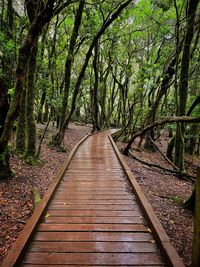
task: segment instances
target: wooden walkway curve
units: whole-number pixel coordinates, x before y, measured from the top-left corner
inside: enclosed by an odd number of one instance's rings
[[[168,238],[128,167],[124,162],[107,131],[88,136],[73,150],[41,202],[36,208],[32,217],[24,229],[2,265],[4,267],[16,266],[33,267],[52,266],[50,267],[67,266],[152,266],[165,266],[184,267],[183,263],[170,243]]]

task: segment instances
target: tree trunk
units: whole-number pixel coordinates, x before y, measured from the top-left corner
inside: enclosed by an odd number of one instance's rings
[[[58,133],[53,138],[53,143],[56,145],[60,145],[63,138],[62,135],[63,128],[64,126],[64,122],[66,118],[66,115],[68,107],[68,101],[70,88],[71,80],[71,72],[74,59],[74,54],[76,43],[78,37],[79,31],[81,24],[82,16],[85,4],[85,0],[81,0],[78,7],[75,18],[74,23],[72,34],[70,40],[70,42],[67,56],[65,64],[65,82],[64,93],[63,98],[60,118],[59,129]]]
[[[8,174],[11,173],[9,163],[9,157],[7,156],[8,150],[7,146],[11,136],[13,123],[19,115],[20,107],[20,103],[24,87],[26,73],[27,65],[29,54],[32,48],[37,41],[40,34],[44,25],[50,20],[53,15],[54,0],[49,0],[46,6],[36,18],[31,25],[28,32],[24,42],[20,48],[18,54],[18,62],[16,67],[15,78],[15,87],[14,94],[12,100],[6,119],[3,132],[0,139],[0,169],[6,169]],[[1,171],[0,175],[0,179],[5,177]]]
[[[46,36],[48,31],[49,25],[48,23],[44,28],[42,35],[42,37],[40,45],[41,46],[40,51],[40,55],[38,57],[40,62],[38,64],[38,73],[39,73],[41,69],[42,72],[43,66],[43,62],[45,47]],[[37,120],[38,123],[42,123],[43,125],[43,110],[46,98],[46,90],[47,90],[46,86],[43,86],[42,89],[42,93],[41,98],[39,103],[39,107],[38,111]],[[45,72],[44,76],[47,74]],[[42,77],[44,78],[46,77]]]
[[[91,115],[93,119],[93,132],[97,130],[98,132],[100,129],[98,117],[99,116],[98,99],[98,85],[99,81],[98,74],[98,50],[99,48],[98,43],[97,43],[94,50],[94,55],[93,66],[95,78],[94,84],[92,92],[92,102],[91,100],[92,108],[92,113]]]
[[[36,126],[34,113],[35,93],[35,80],[36,68],[37,48],[37,41],[34,46],[31,50],[28,64],[27,81],[26,105],[26,125],[27,141],[26,154],[26,158],[35,158],[36,152]]]
[[[26,90],[24,90],[22,96],[20,108],[20,112],[18,120],[17,128],[16,141],[16,151],[18,155],[23,155],[25,153],[26,145],[26,130],[25,132],[26,126],[26,118],[25,114],[26,96]]]
[[[171,131],[169,134],[169,138],[170,136],[171,138],[168,144],[166,155],[172,162],[173,160],[173,151],[175,143],[175,134],[174,137]],[[198,96],[194,101],[190,107],[186,115],[186,116],[190,116],[192,112],[195,108],[200,102],[200,96]],[[197,128],[197,139],[198,139],[198,130],[199,126],[195,124],[191,126],[193,127],[191,128],[195,127],[193,128],[195,129],[190,132],[195,133],[195,132]],[[192,142],[191,147],[189,144],[189,148],[188,153],[189,151],[193,151],[193,149],[195,149],[192,144],[194,144],[193,140],[191,137],[192,141],[191,139],[189,142],[191,141]],[[198,142],[199,141],[195,139],[195,144],[198,143]]]
[[[12,176],[12,173],[9,161],[10,159],[10,153],[8,145],[5,150],[0,155],[0,179],[2,180],[6,180]]]
[[[7,3],[7,24],[9,28],[11,35],[13,31],[14,16],[13,1],[14,0],[8,0]]]
[[[43,108],[45,103],[46,97],[46,90],[42,92],[42,94],[39,106],[38,116],[37,121],[38,123],[42,123],[43,125]]]
[[[44,123],[48,122],[49,114],[49,105],[47,101],[45,101],[45,109],[43,117],[43,122],[46,122]],[[52,116],[53,118],[53,115]]]
[[[196,187],[195,198],[195,210],[194,229],[194,235],[192,253],[192,263],[191,267],[199,267],[200,265],[200,168],[198,168],[197,173]]]
[[[3,132],[5,122],[7,114],[9,107],[7,92],[6,86],[2,78],[0,78],[0,138]]]
[[[186,113],[187,96],[188,92],[189,71],[190,57],[190,49],[192,40],[194,33],[195,16],[197,7],[199,0],[189,0],[189,1],[186,20],[186,32],[184,41],[183,46],[183,51],[181,63],[180,83],[179,88],[179,94],[178,115],[183,117]],[[175,164],[179,169],[182,172],[184,172],[184,145],[185,129],[185,125],[183,124],[178,123],[177,126],[175,144]]]

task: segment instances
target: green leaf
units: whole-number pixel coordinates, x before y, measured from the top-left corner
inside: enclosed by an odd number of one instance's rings
[[[34,204],[36,205],[41,202],[41,198],[39,189],[36,187],[35,186],[32,190],[34,197]]]

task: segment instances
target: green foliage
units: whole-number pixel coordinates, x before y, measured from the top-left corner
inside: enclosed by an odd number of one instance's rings
[[[8,90],[7,94],[12,98],[14,94],[14,89],[16,88],[12,88],[8,89]]]
[[[4,165],[6,166],[7,162],[7,157],[9,157],[11,153],[12,149],[12,145],[9,143],[6,148],[6,150],[2,153],[0,155],[0,160],[3,164]]]
[[[65,148],[62,146],[58,146],[60,147],[57,147],[56,151],[59,152],[67,153],[65,152],[67,152]]]
[[[23,157],[26,163],[32,166],[40,166],[42,163],[42,161],[38,159],[37,159],[33,156],[29,156],[23,155]]]
[[[175,196],[170,198],[172,199],[172,201],[177,204],[181,204],[182,206],[183,202],[183,199],[179,198],[181,197]]]
[[[32,190],[32,191],[34,198],[34,204],[36,205],[41,202],[41,198],[40,191],[37,187],[34,187]]]

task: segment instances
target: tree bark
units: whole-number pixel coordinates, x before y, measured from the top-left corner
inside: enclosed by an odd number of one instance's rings
[[[178,117],[174,116],[175,117],[167,117],[166,119],[158,121],[156,121],[153,123],[147,126],[140,131],[139,131],[132,136],[129,142],[123,152],[124,152],[125,155],[127,155],[130,148],[132,144],[136,138],[143,135],[148,131],[157,126],[166,124],[167,123],[175,123],[179,122],[186,123],[184,122],[191,123],[199,123],[200,121],[200,116],[198,117],[194,117],[182,116]]]
[[[8,0],[7,3],[7,24],[9,28],[11,35],[13,31],[14,16],[13,1],[14,0]]]
[[[186,32],[184,41],[183,46],[183,51],[181,63],[181,68],[180,79],[179,92],[178,101],[179,99],[178,108],[178,116],[184,116],[186,113],[186,109],[188,90],[189,73],[190,55],[190,51],[191,43],[193,38],[194,32],[195,16],[199,0],[189,0],[186,21]],[[184,143],[185,129],[185,125],[183,124],[179,124],[178,122],[177,126],[175,144],[175,164],[180,170],[180,171],[184,172]]]
[[[35,80],[36,68],[37,48],[37,41],[34,46],[31,50],[29,57],[28,68],[27,76],[27,80],[26,105],[26,133],[27,137],[26,158],[30,157],[35,158],[36,150],[36,126],[34,113],[35,93]]]
[[[196,187],[195,192],[195,210],[194,229],[194,235],[192,253],[192,263],[191,267],[199,267],[200,265],[200,168],[198,168],[197,173]]]
[[[69,93],[71,81],[71,72],[74,59],[74,54],[76,43],[78,37],[80,26],[81,26],[82,16],[85,4],[85,0],[81,0],[78,7],[75,18],[74,23],[72,34],[70,40],[70,42],[67,56],[65,64],[65,83],[63,99],[62,104],[61,113],[60,117],[59,130],[57,134],[54,138],[56,140],[52,141],[57,145],[61,145],[60,144],[62,140],[61,136],[62,136],[63,125],[66,118],[66,115],[68,107],[68,103]]]
[[[7,92],[6,86],[2,78],[0,78],[0,138],[3,132],[5,121],[9,107],[8,97]]]
[[[31,24],[27,34],[25,40],[19,50],[18,55],[18,60],[16,68],[15,77],[15,87],[14,94],[12,100],[6,119],[3,132],[0,139],[0,169],[4,168],[8,168],[8,173],[11,173],[9,163],[9,158],[5,155],[7,155],[8,148],[7,146],[11,136],[13,123],[19,115],[20,107],[20,103],[24,87],[27,65],[28,60],[30,51],[37,41],[39,36],[41,33],[42,29],[47,22],[49,22],[54,14],[54,8],[55,0],[47,0],[45,3],[45,7],[38,14]],[[5,177],[0,172],[0,179]],[[69,5],[72,2],[70,1],[65,3]],[[6,161],[3,159],[6,158]]]
[[[26,118],[25,114],[26,96],[26,90],[23,90],[23,92],[21,100],[20,108],[20,112],[17,125],[16,143],[16,151],[18,155],[23,155],[25,153],[26,145],[26,130],[25,132],[26,126]]]
[[[92,96],[91,99],[92,99],[91,103],[92,107],[91,106],[92,112],[92,114],[91,115],[93,119],[93,132],[97,130],[98,132],[100,129],[98,117],[99,117],[98,99],[98,85],[99,81],[98,72],[98,48],[99,50],[98,42],[95,46],[94,52],[94,56],[93,65],[95,79],[93,88],[92,92]]]

